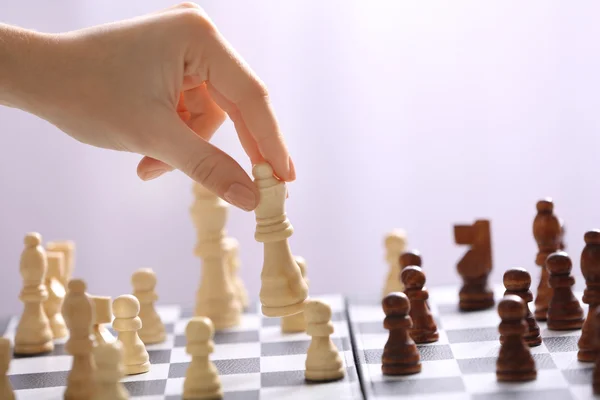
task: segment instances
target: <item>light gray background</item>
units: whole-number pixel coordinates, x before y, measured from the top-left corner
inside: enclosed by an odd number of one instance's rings
[[[573,256],[578,284],[583,284],[578,264],[584,230],[600,227],[598,178],[599,134],[600,4],[596,2],[503,1],[425,2],[265,0],[201,2],[225,35],[268,85],[279,120],[297,166],[298,180],[291,185],[287,211],[296,231],[290,242],[294,252],[307,258],[312,292],[379,293],[386,275],[382,236],[395,226],[407,229],[411,246],[422,250],[429,285],[459,283],[455,264],[466,249],[454,245],[451,225],[484,217],[492,220],[494,263],[493,281],[498,283],[505,268],[522,265],[538,276],[533,261],[537,250],[531,233],[536,200],[551,195],[557,203],[557,213],[567,221],[569,251]],[[178,171],[146,184],[134,174],[139,156],[106,151],[80,144],[45,122],[16,110],[1,108],[0,209],[0,314],[17,313],[21,308],[18,298],[21,282],[18,270],[24,233],[35,229],[46,239],[70,238],[77,242],[76,276],[86,280],[92,293],[116,296],[130,291],[130,274],[138,267],[152,267],[158,273],[161,302],[192,303],[199,280],[199,261],[192,254],[196,236],[188,214],[192,199],[190,180]],[[0,21],[48,32],[76,29],[150,12],[175,4],[166,0],[123,1],[115,0],[0,1]],[[262,247],[254,241],[254,214],[231,209],[228,229],[241,242],[242,276],[254,298],[259,291]],[[230,123],[225,123],[214,141],[251,170]]]

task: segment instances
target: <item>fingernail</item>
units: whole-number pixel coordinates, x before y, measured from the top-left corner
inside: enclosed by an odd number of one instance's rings
[[[168,172],[168,170],[162,169],[156,169],[158,170],[153,170],[145,172],[141,177],[142,180],[146,181],[154,179],[162,175],[167,172]]]
[[[249,211],[253,210],[256,206],[256,196],[251,190],[244,186],[238,183],[233,183],[228,189],[224,195],[225,200],[226,200],[234,205],[243,209]]]
[[[289,159],[289,163],[290,179],[292,181],[296,179],[296,172],[294,164],[292,159],[290,155]]]

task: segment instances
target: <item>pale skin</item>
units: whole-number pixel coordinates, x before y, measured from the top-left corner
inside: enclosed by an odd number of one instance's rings
[[[174,169],[180,170],[230,203],[248,211],[256,208],[260,196],[250,177],[234,159],[209,142],[227,116],[233,121],[240,141],[252,164],[268,161],[280,179],[292,182],[295,178],[295,170],[264,84],[224,38],[206,13],[194,3],[183,3],[167,9],[132,19],[70,32],[47,34],[0,23],[0,105],[21,109],[46,120],[80,142],[102,148],[143,155],[136,172],[142,180],[154,179]]]

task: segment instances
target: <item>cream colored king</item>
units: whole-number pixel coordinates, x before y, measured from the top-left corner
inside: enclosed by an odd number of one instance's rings
[[[252,171],[255,183],[260,191],[260,202],[255,210],[256,222],[255,240],[264,244],[264,261],[261,274],[261,287],[259,296],[262,306],[262,314],[268,317],[282,317],[302,312],[308,296],[308,287],[302,276],[301,271],[293,256],[287,239],[293,235],[293,228],[285,213],[285,202],[287,191],[285,183],[275,178],[273,169],[269,164],[263,163],[254,166]]]

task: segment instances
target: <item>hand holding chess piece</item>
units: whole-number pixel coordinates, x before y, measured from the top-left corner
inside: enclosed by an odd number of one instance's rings
[[[19,296],[25,307],[16,330],[14,352],[19,355],[30,355],[48,353],[54,349],[53,336],[49,321],[43,309],[43,303],[49,298],[44,282],[47,266],[47,258],[45,250],[41,245],[42,239],[40,233],[28,233],[24,240],[25,247],[22,253],[20,263],[20,272],[23,279],[23,288]]]
[[[264,261],[261,274],[261,282],[260,297],[263,315],[270,317],[283,317],[301,312],[308,297],[308,287],[301,274],[300,269],[294,259],[289,246],[288,239],[293,233],[293,228],[285,213],[285,201],[287,192],[285,183],[274,177],[272,167],[266,163],[254,165],[252,173],[260,193],[260,201],[255,211],[257,225],[255,235],[255,240],[264,244]]]

